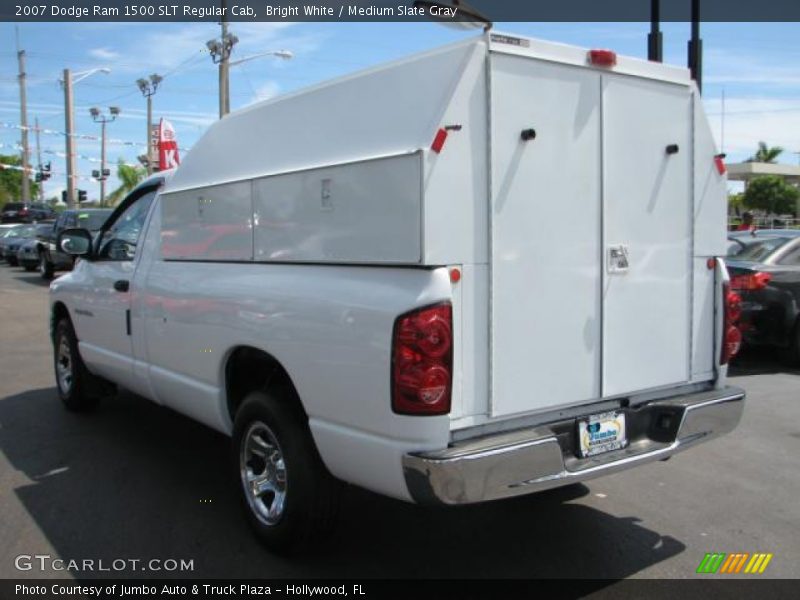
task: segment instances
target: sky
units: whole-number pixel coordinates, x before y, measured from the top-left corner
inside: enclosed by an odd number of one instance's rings
[[[174,125],[180,147],[188,150],[218,116],[218,72],[204,43],[220,34],[218,23],[24,23],[18,26],[20,45],[26,52],[28,112],[30,126],[37,117],[41,128],[58,132],[64,131],[64,97],[58,81],[65,67],[76,73],[103,67],[112,69],[109,74],[96,73],[74,85],[76,133],[99,136],[101,126],[93,121],[88,111],[93,105],[107,112],[109,106],[119,106],[122,114],[107,127],[107,160],[112,172],[107,191],[120,185],[113,174],[118,159],[134,164],[145,147],[146,102],[134,81],[155,72],[165,77],[153,99],[154,122],[163,117]],[[703,100],[718,144],[728,154],[728,162],[738,162],[751,156],[760,140],[786,149],[779,162],[799,164],[800,153],[800,23],[703,23]],[[229,28],[238,38],[231,61],[271,51],[290,50],[295,57],[290,60],[271,57],[255,58],[231,68],[230,82],[232,110],[361,69],[475,35],[433,23],[231,23]],[[590,48],[610,48],[622,55],[646,58],[647,23],[497,23],[493,29]],[[0,22],[0,154],[16,154],[20,136],[19,94],[14,25]],[[59,196],[65,187],[64,136],[57,133],[41,133],[42,162],[52,162],[53,177],[45,186],[46,197]],[[99,198],[99,185],[90,178],[92,169],[99,169],[100,141],[77,139],[79,188],[87,190],[89,199]],[[685,66],[689,24],[666,22],[663,26],[665,63]],[[35,135],[30,134],[31,164],[37,164]],[[724,94],[724,137],[722,100]]]

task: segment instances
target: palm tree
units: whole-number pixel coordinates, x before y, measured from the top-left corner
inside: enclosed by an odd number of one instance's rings
[[[117,168],[117,176],[121,183],[119,187],[109,194],[107,199],[109,206],[114,206],[128,194],[145,177],[146,173],[144,167],[138,167],[126,164],[123,159],[120,159]]]
[[[772,163],[775,163],[778,156],[783,153],[784,149],[780,146],[768,147],[766,143],[761,140],[758,144],[758,149],[756,153],[747,160],[747,162]]]

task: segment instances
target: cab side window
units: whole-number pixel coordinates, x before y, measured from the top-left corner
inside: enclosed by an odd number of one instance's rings
[[[101,260],[128,261],[135,259],[137,247],[148,212],[156,193],[155,189],[139,197],[121,213],[117,217],[103,232],[98,255]]]

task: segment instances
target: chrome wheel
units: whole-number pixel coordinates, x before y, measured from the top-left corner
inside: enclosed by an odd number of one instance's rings
[[[59,341],[57,352],[56,361],[57,382],[60,390],[64,395],[68,395],[72,388],[74,378],[73,369],[74,364],[72,359],[71,350],[68,339],[63,335]]]
[[[277,524],[283,516],[285,506],[287,487],[287,474],[282,450],[272,430],[263,421],[254,421],[249,426],[242,440],[239,456],[241,482],[250,508],[255,516],[264,523],[271,526]]]

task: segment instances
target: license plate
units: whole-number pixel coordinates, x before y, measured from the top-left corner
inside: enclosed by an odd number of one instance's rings
[[[578,420],[579,453],[581,457],[588,457],[622,448],[627,445],[625,414],[621,412],[609,412],[591,416],[587,418]]]

